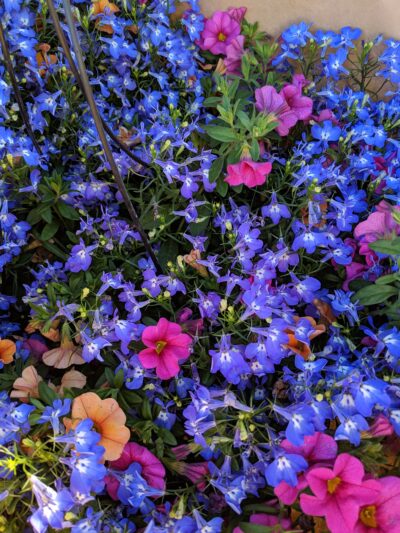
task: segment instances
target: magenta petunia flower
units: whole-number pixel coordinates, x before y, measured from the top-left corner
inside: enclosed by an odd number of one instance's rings
[[[278,120],[277,132],[282,136],[288,135],[289,131],[298,121],[298,117],[295,111],[291,109],[284,96],[276,91],[276,89],[272,86],[268,85],[255,90],[256,107],[258,111],[275,115],[277,122]]]
[[[250,516],[249,522],[256,525],[263,526],[266,528],[271,528],[272,531],[283,532],[283,531],[291,529],[292,524],[290,519],[274,515],[270,515],[259,513],[257,513]],[[239,526],[234,528],[233,533],[243,533],[243,531]],[[276,526],[280,526],[279,528]]]
[[[238,8],[229,8],[227,12],[233,19],[240,23],[243,19],[247,11],[247,8],[245,7],[240,7]]]
[[[228,174],[224,181],[233,186],[235,186],[243,184],[250,188],[264,184],[268,175],[272,169],[272,163],[268,162],[256,162],[247,160],[243,160],[238,163],[230,165],[227,168]]]
[[[182,329],[180,325],[169,321],[165,318],[161,318],[156,326],[149,326],[145,328],[142,334],[142,341],[147,348],[139,352],[139,359],[144,368],[148,369],[155,368],[157,376],[161,379],[169,379],[175,376],[179,373],[179,361],[187,359],[190,353],[190,346],[193,340],[189,335],[182,333]]]
[[[361,508],[373,504],[377,499],[382,489],[378,481],[372,480],[364,480],[364,468],[362,463],[356,458],[348,454],[344,453],[338,456],[332,469],[323,467],[315,467],[305,474],[307,482],[314,495],[302,494],[300,498],[300,505],[303,512],[311,516],[324,516],[331,533],[352,533],[358,520]]]
[[[142,469],[141,473],[143,477],[151,487],[161,490],[165,490],[165,469],[160,460],[146,448],[134,442],[127,442],[119,459],[110,462],[110,468],[115,470],[122,471],[126,470],[134,462],[141,464]],[[110,474],[105,477],[107,492],[113,500],[118,500],[117,494],[120,483],[115,477]]]
[[[296,115],[299,120],[309,120],[312,114],[313,102],[311,98],[302,95],[302,91],[301,86],[293,84],[289,84],[282,88],[280,93],[285,99],[287,103],[291,109]]]
[[[371,243],[378,239],[389,236],[393,233],[400,234],[400,226],[394,219],[392,215],[392,211],[400,211],[399,207],[394,207],[382,200],[377,206],[375,211],[369,215],[369,217],[364,221],[358,224],[354,229],[354,238],[361,239],[366,243]]]
[[[357,524],[353,530],[353,533],[393,533],[400,531],[400,478],[392,476],[388,476],[377,480],[380,485],[381,490],[376,500],[373,504],[361,507]]]
[[[201,38],[197,42],[198,46],[203,50],[207,50],[216,55],[222,54],[226,56],[226,48],[234,39],[240,35],[240,23],[227,12],[217,11],[205,23],[204,28],[201,34]]]
[[[224,60],[225,67],[228,74],[234,74],[239,75],[241,71],[241,63],[242,57],[244,53],[244,36],[240,35],[235,39],[227,46],[226,51],[226,57]]]
[[[390,436],[394,434],[394,429],[388,418],[382,414],[379,414],[367,431],[368,434],[373,437]]]
[[[295,446],[286,439],[282,441],[281,446],[287,453],[295,454],[303,456],[311,467],[315,467],[315,465],[320,465],[328,466],[332,464],[337,454],[337,444],[333,437],[319,432],[317,432],[310,436],[305,436],[303,446]],[[274,491],[275,495],[286,505],[292,505],[296,500],[300,491],[306,488],[308,484],[304,474],[298,474],[298,484],[294,487],[290,485],[285,481],[281,481]]]

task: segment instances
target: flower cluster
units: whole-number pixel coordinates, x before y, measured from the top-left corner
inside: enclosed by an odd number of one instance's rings
[[[96,106],[107,131],[109,148],[124,185],[119,184],[77,74],[56,39],[53,19],[45,1],[6,0],[0,8],[0,19],[29,124],[14,96],[8,63],[0,62],[0,224],[1,228],[0,363],[0,530],[12,531],[131,531],[150,533],[244,532],[263,529],[365,533],[395,533],[400,521],[400,472],[397,459],[400,431],[400,325],[398,305],[400,290],[400,144],[399,42],[392,40],[361,41],[361,30],[347,27],[338,32],[315,30],[305,22],[288,27],[275,42],[245,18],[246,8],[217,11],[206,20],[197,1],[137,0],[74,0],[71,11]],[[54,2],[68,44],[77,57],[64,9]]]

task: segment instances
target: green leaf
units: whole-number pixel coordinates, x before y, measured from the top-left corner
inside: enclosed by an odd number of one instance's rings
[[[43,209],[40,210],[40,214],[42,219],[49,224],[51,223],[53,219],[52,212],[50,206],[48,206]]]
[[[221,195],[219,196],[225,197],[227,193],[229,188],[228,183],[222,180],[219,180],[216,188],[216,192]]]
[[[57,208],[59,212],[62,217],[71,220],[79,220],[80,216],[76,210],[72,207],[61,201],[58,201],[56,205]]]
[[[249,131],[251,130],[252,124],[250,117],[243,111],[239,110],[236,114],[239,120],[244,127]]]
[[[28,214],[26,219],[28,223],[32,226],[36,224],[41,221],[41,216],[40,209],[38,208],[33,208]]]
[[[254,138],[251,145],[250,150],[250,154],[253,160],[254,161],[258,161],[258,160],[260,156],[260,149],[258,141]]]
[[[110,369],[111,368],[106,367],[104,372],[107,380],[110,385],[111,386],[113,387],[114,386],[115,378],[114,372]]]
[[[55,400],[58,399],[58,396],[45,382],[41,381],[38,386],[39,395],[40,399],[48,405],[52,405]]]
[[[67,261],[68,257],[67,255],[56,246],[51,243],[47,242],[43,242],[43,247],[45,248],[56,256],[60,258],[64,261]]]
[[[400,236],[390,240],[386,239],[380,239],[372,243],[369,243],[369,248],[379,253],[393,256],[400,255]]]
[[[218,126],[208,125],[203,128],[207,132],[210,137],[216,140],[223,142],[233,142],[237,140],[237,135],[235,131],[229,128],[222,126]]]
[[[218,179],[222,172],[224,165],[225,157],[221,156],[216,159],[213,162],[210,169],[209,174],[209,181],[212,183],[216,181]]]
[[[162,438],[165,443],[172,446],[176,446],[178,444],[176,439],[174,435],[168,430],[164,428],[160,428],[158,432],[158,433]]]
[[[400,277],[399,273],[397,272],[395,273],[383,276],[375,280],[375,284],[380,285],[384,285],[389,284],[393,282],[399,281]]]
[[[55,220],[54,219],[51,223],[47,223],[44,227],[40,235],[40,240],[43,241],[47,241],[51,239],[57,232],[59,228],[59,222]]]
[[[124,382],[124,373],[122,369],[119,369],[114,378],[114,385],[115,387],[120,389],[122,386]]]
[[[215,97],[210,97],[205,99],[203,103],[203,106],[208,107],[216,107],[221,101],[221,97],[219,97],[213,96]]]
[[[377,285],[373,284],[365,287],[359,290],[353,297],[354,301],[358,301],[362,305],[373,305],[377,304],[382,303],[392,296],[399,294],[399,289],[389,285]]]

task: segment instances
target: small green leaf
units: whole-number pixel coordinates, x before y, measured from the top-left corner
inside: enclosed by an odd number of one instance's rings
[[[368,306],[377,304],[382,303],[392,296],[396,295],[400,292],[398,289],[392,286],[388,285],[377,285],[373,284],[365,287],[359,290],[353,297],[354,301],[358,301],[362,305]]]
[[[51,223],[47,223],[44,227],[40,235],[40,240],[43,241],[47,241],[51,239],[57,232],[59,228],[59,222],[55,220],[54,219]]]
[[[395,273],[386,275],[379,278],[375,280],[375,284],[380,285],[384,285],[389,284],[393,282],[399,281],[400,277],[399,273],[397,272]]]
[[[216,190],[219,195],[223,197],[225,197],[227,193],[229,188],[228,183],[222,180],[219,180],[217,184]]]
[[[174,435],[168,430],[164,428],[160,428],[158,432],[158,433],[162,438],[165,443],[172,446],[176,446],[178,444],[176,439]]]
[[[380,239],[372,243],[369,243],[369,248],[379,253],[393,256],[400,255],[400,237],[397,237],[391,240],[387,239]]]
[[[40,210],[40,214],[42,219],[49,224],[51,224],[53,219],[52,212],[50,206],[48,206],[43,209]]]
[[[60,201],[58,202],[57,202],[56,206],[59,212],[62,217],[71,220],[78,220],[81,218],[80,217],[77,211],[72,207],[66,204],[65,202]]]
[[[45,382],[41,381],[38,386],[39,395],[40,399],[48,405],[52,405],[55,400],[59,398],[57,395]]]
[[[214,160],[211,166],[209,173],[209,181],[212,183],[216,181],[220,176],[222,172],[224,165],[225,158],[222,156]]]
[[[221,126],[206,125],[208,126],[204,126],[204,130],[207,132],[210,137],[216,140],[223,142],[233,142],[237,140],[237,134],[233,129]]]

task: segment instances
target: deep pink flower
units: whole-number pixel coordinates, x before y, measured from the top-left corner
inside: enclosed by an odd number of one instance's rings
[[[381,201],[377,206],[375,211],[369,215],[369,217],[364,221],[358,224],[354,229],[354,237],[358,239],[362,238],[364,243],[371,243],[378,239],[390,236],[394,231],[398,236],[400,233],[400,226],[393,218],[392,213],[394,210],[399,211],[400,207],[393,207],[385,201]]]
[[[272,163],[268,162],[256,162],[247,160],[243,160],[238,163],[230,165],[227,168],[228,174],[224,181],[233,186],[243,184],[250,188],[264,184],[267,176],[272,171]]]
[[[39,360],[43,354],[49,349],[47,345],[41,339],[36,336],[31,336],[23,341],[22,347],[30,351],[30,355]]]
[[[174,471],[175,471],[181,475],[186,477],[201,491],[205,490],[207,485],[206,481],[206,477],[209,476],[209,470],[207,462],[196,463],[174,462],[173,467]]]
[[[247,7],[240,7],[238,8],[229,8],[227,11],[230,16],[235,20],[240,23],[242,22],[247,11]]]
[[[196,42],[202,50],[207,50],[216,55],[222,54],[225,55],[227,46],[237,37],[240,35],[240,23],[231,16],[228,12],[216,11],[205,23],[200,40]]]
[[[290,108],[296,115],[299,120],[309,120],[312,114],[313,102],[311,98],[302,95],[302,87],[294,84],[291,84],[284,86],[280,93],[285,99]]]
[[[380,485],[381,490],[376,500],[373,504],[361,507],[358,520],[352,533],[400,533],[400,478],[392,476],[388,476],[377,480]]]
[[[242,57],[244,53],[244,36],[240,35],[230,43],[226,48],[226,57],[224,60],[225,67],[228,74],[234,74],[239,75],[241,71],[241,63]]]
[[[343,289],[347,291],[349,290],[349,283],[353,280],[359,278],[362,274],[367,269],[366,265],[362,264],[363,263],[355,262],[353,261],[350,265],[346,265],[345,267],[346,271],[346,279],[343,285]]]
[[[332,469],[323,467],[315,467],[305,474],[309,486],[314,494],[314,496],[303,493],[300,497],[300,506],[304,513],[313,516],[324,516],[331,533],[352,533],[359,516],[360,508],[374,503],[381,491],[381,485],[373,479],[364,481],[364,468],[362,462],[348,454],[344,453],[338,456]]]
[[[187,359],[190,353],[190,347],[192,340],[190,336],[182,332],[182,329],[180,325],[169,321],[165,318],[161,318],[156,326],[149,326],[145,328],[142,334],[142,341],[148,348],[139,352],[139,359],[144,368],[148,369],[155,368],[157,376],[161,379],[168,379],[175,376],[179,373],[179,361]]]
[[[389,436],[394,434],[394,429],[388,418],[381,414],[379,414],[373,423],[366,432],[373,437]]]
[[[283,94],[279,94],[273,86],[267,85],[261,88],[255,90],[256,107],[258,111],[275,115],[277,122],[278,120],[277,132],[282,136],[288,135],[290,128],[294,126],[298,121],[298,117],[295,111],[291,109]]]
[[[161,490],[165,490],[165,469],[159,459],[146,448],[134,442],[128,442],[125,446],[121,456],[118,460],[110,461],[110,468],[115,470],[122,471],[127,469],[131,463],[137,462],[142,466],[142,470],[141,474],[151,487]],[[107,491],[112,499],[118,500],[117,492],[120,484],[118,480],[110,474],[105,479]]]
[[[279,532],[279,531],[283,532],[291,529],[292,525],[290,519],[281,517],[274,515],[270,515],[258,513],[250,516],[249,523],[256,524],[262,526],[270,527],[280,525],[282,528],[273,530]],[[235,527],[232,533],[243,533],[243,530],[239,527]]]
[[[317,432],[312,435],[304,437],[304,444],[301,446],[295,446],[286,439],[282,441],[281,446],[286,452],[303,456],[311,467],[316,464],[322,464],[327,465],[332,464],[337,454],[337,443],[332,437],[323,433]],[[298,483],[294,488],[283,480],[274,490],[275,495],[286,505],[292,505],[296,500],[300,491],[307,487],[308,484],[304,474],[298,475]]]

